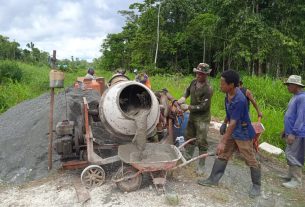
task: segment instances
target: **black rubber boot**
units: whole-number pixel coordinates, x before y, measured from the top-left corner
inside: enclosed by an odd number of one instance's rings
[[[188,160],[192,159],[194,154],[195,148],[197,146],[190,144],[188,145],[186,145],[185,148],[185,153],[182,155],[184,156],[186,160]]]
[[[196,182],[199,184],[205,186],[217,186],[219,181],[223,175],[225,171],[226,165],[227,167],[227,162],[226,160],[222,160],[217,158],[218,159],[215,159],[213,167],[210,175],[208,179],[204,180],[205,179],[200,179]]]
[[[162,132],[157,131],[157,135],[158,141],[161,141],[164,137],[163,131],[160,131]]]
[[[207,158],[202,158],[197,162],[196,173],[199,177],[200,176],[204,175],[205,169],[205,159]],[[203,149],[205,150],[199,149],[199,155],[201,155],[207,153],[207,150]]]
[[[251,189],[249,193],[249,197],[252,198],[254,198],[260,195],[261,193],[261,169],[259,168],[255,168],[251,167],[250,170],[251,170],[251,174],[252,184],[253,184]]]

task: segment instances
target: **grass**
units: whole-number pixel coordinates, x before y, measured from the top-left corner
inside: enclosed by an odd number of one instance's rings
[[[265,141],[279,147],[284,148],[284,142],[280,139],[280,134],[283,128],[283,118],[285,109],[291,96],[287,91],[286,87],[282,83],[282,81],[273,79],[269,77],[258,77],[244,76],[243,78],[244,86],[248,88],[252,91],[257,102],[263,113],[263,117],[262,122],[266,129],[260,138],[260,142]],[[50,70],[47,66],[40,67],[19,63],[19,65],[23,72],[23,76],[21,82],[17,83],[8,80],[5,84],[0,85],[0,109],[0,113],[4,112],[9,108],[25,100],[34,98],[44,93],[49,91],[49,77],[48,75]],[[178,99],[182,96],[186,88],[187,88],[194,76],[170,75],[155,75],[157,76],[150,77],[152,85],[152,89],[155,91],[167,88],[172,95]],[[209,78],[211,84],[213,88],[214,92],[211,111],[213,117],[219,120],[223,119],[225,115],[224,106],[224,94],[220,91],[219,86],[220,81],[218,76],[215,78]],[[65,87],[72,85],[78,76],[84,76],[86,73],[86,69],[68,73],[65,73]],[[108,71],[102,71],[96,70],[96,76],[101,76],[108,80],[112,77],[112,73]],[[257,115],[253,106],[250,107],[251,121],[257,121]],[[134,74],[130,73],[126,74],[132,79],[134,78]],[[61,91],[57,89],[56,92]]]
[[[50,68],[46,66],[39,67],[22,63],[17,63],[22,70],[23,74],[22,78],[20,82],[14,82],[9,79],[4,83],[0,85],[0,114],[4,112],[11,107],[25,100],[32,99],[48,91],[49,91],[49,76]],[[77,77],[86,75],[86,69],[83,70],[79,70],[74,72],[65,73],[65,78],[64,82],[65,87],[72,86]],[[103,76],[107,78],[111,77],[111,72],[102,72],[98,71],[96,76]],[[56,89],[57,92],[63,89]]]

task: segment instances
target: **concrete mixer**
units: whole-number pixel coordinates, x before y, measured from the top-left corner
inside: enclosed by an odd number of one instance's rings
[[[153,92],[143,84],[133,81],[129,81],[127,77],[123,76],[117,76],[110,80],[108,89],[105,85],[93,88],[89,88],[79,87],[83,84],[78,82],[77,87],[67,92],[68,112],[69,110],[68,119],[58,123],[56,126],[56,137],[54,141],[54,149],[61,157],[64,169],[70,169],[85,168],[82,173],[81,178],[83,184],[89,187],[96,185],[101,185],[105,180],[105,172],[101,166],[121,160],[117,155],[117,149],[119,145],[131,142],[136,133],[136,125],[135,120],[141,111],[147,111],[147,116],[146,133],[148,137],[153,136],[160,116],[160,109],[158,101]],[[108,157],[103,152],[109,152]],[[100,96],[100,91],[104,92]]]
[[[99,103],[99,116],[103,125],[108,132],[116,136],[116,138],[124,140],[130,140],[135,136],[136,130],[135,120],[140,110],[148,110],[149,113],[147,119],[147,132],[148,136],[152,136],[159,119],[160,112],[159,105],[158,101],[153,92],[144,85],[140,83],[133,81],[123,81],[113,85],[107,90],[103,94]]]

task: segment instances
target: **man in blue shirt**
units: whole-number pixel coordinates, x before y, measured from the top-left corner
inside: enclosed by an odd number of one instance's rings
[[[198,184],[206,186],[216,186],[224,173],[228,161],[234,152],[238,149],[245,159],[246,164],[250,167],[251,173],[251,177],[253,185],[249,193],[249,197],[253,198],[260,195],[261,181],[261,174],[260,165],[256,158],[252,140],[255,136],[255,132],[252,126],[248,111],[248,104],[246,98],[239,88],[239,74],[232,70],[227,70],[221,74],[221,80],[220,87],[222,92],[226,93],[225,103],[226,115],[226,119],[229,125],[217,147],[217,153],[218,157],[216,158],[209,178],[205,180],[202,179],[198,180]]]
[[[281,185],[287,188],[297,188],[302,186],[302,168],[304,165],[305,138],[305,93],[303,89],[304,87],[301,80],[301,76],[291,75],[285,83],[287,86],[288,91],[294,95],[289,102],[287,110],[284,117],[284,131],[283,136],[286,141],[287,145],[285,151],[286,158],[288,166],[288,175],[284,179],[289,182],[286,182]]]

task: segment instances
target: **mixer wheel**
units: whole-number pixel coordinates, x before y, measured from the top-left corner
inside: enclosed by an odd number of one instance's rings
[[[82,184],[89,188],[93,187],[100,186],[105,182],[105,172],[102,167],[101,167],[97,165],[90,165],[84,169],[81,174],[81,180]]]

